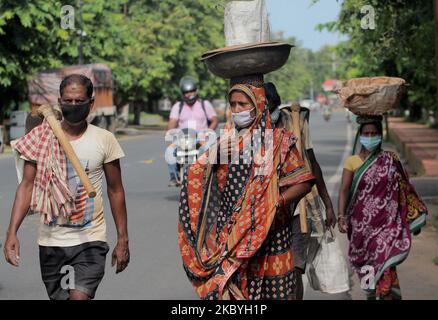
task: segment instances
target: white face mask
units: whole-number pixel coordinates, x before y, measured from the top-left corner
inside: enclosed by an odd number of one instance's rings
[[[373,152],[382,142],[382,138],[379,134],[378,136],[366,137],[368,136],[360,136],[360,142],[368,151]]]
[[[253,109],[236,113],[232,113],[233,120],[236,125],[240,128],[245,128],[252,124],[255,118],[255,114],[253,117],[251,114],[255,109],[254,107]]]

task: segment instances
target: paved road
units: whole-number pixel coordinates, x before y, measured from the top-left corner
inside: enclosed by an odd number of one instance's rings
[[[127,270],[117,276],[107,260],[107,271],[95,299],[197,299],[183,271],[177,244],[177,206],[178,194],[177,189],[168,189],[167,184],[167,173],[164,158],[164,133],[156,132],[145,136],[132,138],[121,142],[123,148],[128,156],[123,161],[123,175],[127,198],[131,252],[132,260]],[[37,216],[25,219],[19,234],[22,249],[20,267],[16,269],[6,264],[2,257],[0,261],[0,299],[48,299],[40,277],[37,241]],[[311,115],[311,132],[317,157],[322,167],[330,191],[336,190],[339,177],[338,167],[344,155],[347,139],[347,126],[343,113],[335,113],[330,122],[325,122],[318,112]],[[16,186],[15,168],[11,158],[1,158],[0,163],[0,238],[3,243]],[[349,295],[325,295],[317,294],[310,290],[306,290],[306,297],[316,299],[348,299]],[[115,242],[115,234],[111,214],[106,210],[108,229],[108,240],[112,248]],[[110,207],[105,199],[105,209]]]

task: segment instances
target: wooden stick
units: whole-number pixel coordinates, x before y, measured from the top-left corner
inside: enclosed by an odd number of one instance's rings
[[[297,148],[299,153],[301,157],[303,157],[302,142],[301,136],[300,115],[300,104],[294,103],[291,107],[292,112],[293,132],[297,139]],[[301,233],[308,233],[307,214],[305,199],[303,199],[299,202],[300,218]]]
[[[87,193],[90,198],[94,198],[96,196],[96,192],[93,186],[72,147],[69,141],[66,137],[62,129],[60,124],[56,118],[54,111],[52,107],[47,105],[43,105],[38,109],[38,113],[43,115],[45,119],[46,119],[58,141],[65,152],[67,157],[70,161],[85,189]]]

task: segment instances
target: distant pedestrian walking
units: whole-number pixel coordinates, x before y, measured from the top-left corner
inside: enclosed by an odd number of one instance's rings
[[[349,245],[349,259],[354,270],[359,276],[363,288],[367,293],[369,299],[401,299],[400,287],[395,267],[407,258],[412,244],[411,233],[418,234],[426,222],[427,208],[416,192],[406,172],[396,154],[382,150],[382,116],[362,116],[358,117],[360,140],[362,147],[359,154],[347,158],[344,168],[339,199],[339,228],[342,233],[348,233]]]
[[[286,129],[272,130],[269,110],[266,106],[265,92],[262,86],[256,87],[249,84],[236,84],[229,90],[229,101],[232,114],[232,123],[227,124],[226,129],[236,129],[239,135],[235,144],[225,140],[219,150],[228,150],[228,156],[235,152],[238,156],[238,161],[210,165],[200,160],[189,167],[182,185],[179,209],[179,243],[185,271],[201,299],[278,299],[285,300],[293,298],[294,291],[293,278],[294,262],[292,246],[292,218],[290,206],[298,202],[310,191],[315,179],[299,155],[294,138]],[[252,158],[246,156],[249,149],[245,147],[244,142],[253,140],[258,131],[263,136],[272,134],[272,158],[266,161],[272,164],[271,168],[277,168],[263,175],[256,174],[261,166]],[[255,143],[253,154],[257,155],[270,152],[261,139]],[[204,156],[209,157],[210,149]]]

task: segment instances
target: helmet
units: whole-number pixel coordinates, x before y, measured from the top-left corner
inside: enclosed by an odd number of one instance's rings
[[[186,77],[181,78],[180,83],[180,89],[182,93],[184,93],[197,90],[197,86],[196,81],[193,77],[188,76],[184,76]]]
[[[182,95],[183,100],[189,105],[193,105],[197,100],[198,99],[198,95],[196,94],[192,97],[188,98],[184,95],[185,93],[193,91],[197,91],[197,87],[196,80],[192,77],[188,76],[184,76],[180,81],[180,88]]]

